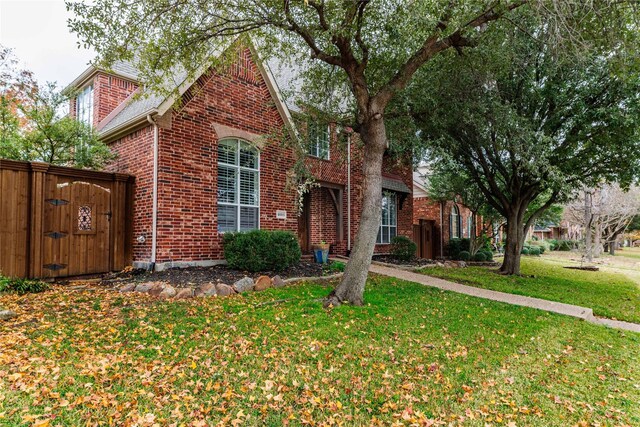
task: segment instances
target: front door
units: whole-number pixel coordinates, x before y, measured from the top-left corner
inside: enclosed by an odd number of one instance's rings
[[[301,249],[303,253],[309,253],[311,249],[310,246],[310,220],[311,216],[310,207],[310,203],[311,195],[308,193],[306,193],[303,198],[302,209],[300,216],[298,218],[298,235]]]
[[[94,182],[53,175],[49,175],[46,182],[45,197],[43,249],[43,274],[48,277],[55,277],[102,273],[110,271],[110,246],[111,192],[110,183]]]

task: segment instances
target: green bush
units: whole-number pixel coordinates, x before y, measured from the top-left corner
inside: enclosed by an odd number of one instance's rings
[[[280,231],[254,230],[249,232],[231,233],[225,233],[223,238],[224,256],[230,268],[255,272],[272,270],[279,271],[299,263],[301,256],[301,250],[296,236],[292,232]]]
[[[414,258],[417,249],[417,245],[413,241],[407,237],[403,236],[395,236],[391,241],[391,246],[390,250],[392,255],[399,260],[408,261]]]
[[[549,246],[549,250],[552,251],[557,250],[558,246],[558,240],[556,239],[548,239],[546,241]]]
[[[557,250],[560,251],[569,251],[573,249],[577,248],[577,242],[572,240],[558,240],[557,245]]]
[[[482,250],[478,252],[482,252],[485,255],[486,261],[493,261],[493,252],[490,250],[486,249],[482,249]]]
[[[450,240],[447,246],[447,252],[450,257],[455,260],[459,260],[460,252],[465,251],[469,252],[470,248],[470,243],[469,239],[465,238],[455,238]]]
[[[524,247],[521,252],[522,255],[529,255],[529,248],[525,247]]]
[[[329,267],[330,271],[335,272],[344,272],[345,267],[345,263],[338,261],[336,261],[329,264]]]
[[[484,262],[487,260],[486,255],[484,252],[478,251],[472,258],[472,260],[478,262]]]
[[[14,292],[20,295],[23,295],[29,293],[39,293],[49,289],[49,285],[41,281],[21,278],[8,278],[0,276],[0,293],[9,292]]]
[[[539,254],[541,253],[539,248],[534,246],[529,249],[529,255],[537,256],[541,255]]]
[[[460,251],[458,255],[458,259],[464,261],[469,261],[471,257],[471,256],[470,252],[466,251]]]

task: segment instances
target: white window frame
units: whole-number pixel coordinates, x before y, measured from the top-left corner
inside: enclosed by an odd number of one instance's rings
[[[457,238],[462,238],[462,231],[460,211],[458,207],[455,203],[452,207],[449,218],[450,222],[450,239]],[[453,221],[455,217],[455,222]]]
[[[330,160],[330,152],[331,132],[330,125],[326,124],[326,140],[320,140],[319,136],[320,134],[319,130],[323,127],[322,123],[318,121],[309,121],[307,125],[307,133],[309,141],[309,145],[307,151],[310,156],[326,160]],[[316,133],[316,140],[312,142],[311,137],[312,133],[310,129],[315,126],[318,130]],[[323,144],[326,144],[326,156],[322,155]]]
[[[376,240],[376,244],[390,244],[393,237],[397,236],[398,206],[398,198],[396,193],[392,192],[383,192],[382,199],[381,210],[384,203],[384,198],[388,199],[387,205],[390,209],[387,210],[387,214],[385,219],[384,211],[382,212],[381,221]],[[392,228],[395,232],[392,238],[391,236],[391,232]],[[395,213],[394,217],[391,214],[391,208]],[[385,228],[388,232],[384,233]],[[394,219],[393,223],[390,219]]]
[[[220,230],[220,223],[216,220],[218,233],[224,234],[228,232],[251,231],[249,230],[241,230],[241,208],[256,208],[257,212],[257,220],[256,229],[260,229],[260,202],[261,198],[260,189],[261,175],[260,171],[261,159],[261,154],[260,150],[249,142],[236,138],[226,138],[219,140],[218,144],[236,142],[235,159],[235,164],[221,162],[218,156],[218,168],[217,175],[219,180],[219,170],[220,166],[235,170],[236,174],[235,186],[236,190],[236,203],[220,202],[216,189],[217,206],[231,206],[236,207],[236,225],[235,230]],[[241,171],[253,172],[257,174],[257,184],[256,205],[245,204],[241,202],[240,192],[241,186]],[[243,146],[251,148],[257,153],[257,169],[240,166],[240,150]]]
[[[467,227],[468,237],[471,238],[475,236],[473,236],[474,226],[474,217],[473,213],[470,213],[467,218]]]
[[[89,85],[79,92],[76,98],[76,119],[81,122],[85,123],[91,126],[93,125],[94,101],[94,96],[93,85]]]

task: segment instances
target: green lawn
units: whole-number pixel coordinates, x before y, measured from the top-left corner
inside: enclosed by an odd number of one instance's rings
[[[368,284],[365,307],[342,306],[327,312],[318,300],[329,292],[327,287],[309,284],[228,298],[214,298],[180,302],[162,302],[143,295],[97,290],[78,292],[57,289],[38,295],[0,296],[0,304],[19,311],[17,322],[0,324],[0,426],[169,425],[199,426],[223,424],[248,425],[430,425],[509,426],[640,425],[640,335],[592,325],[575,319],[441,291],[415,284],[375,277]],[[12,326],[36,318],[40,322]],[[283,299],[283,303],[259,305]]]
[[[640,260],[640,248],[624,248],[621,250],[616,251],[615,257],[621,257],[628,258],[636,260]]]
[[[564,269],[562,263],[553,262],[544,258],[522,257],[521,276],[502,276],[496,273],[496,268],[478,267],[470,267],[462,269],[432,268],[423,269],[422,273],[456,282],[478,287],[583,306],[593,308],[595,315],[640,323],[640,286],[628,278],[620,274],[597,271],[598,272]]]

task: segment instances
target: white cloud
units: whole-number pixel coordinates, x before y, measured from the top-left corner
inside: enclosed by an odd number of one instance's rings
[[[20,66],[34,72],[36,79],[41,82],[55,81],[61,86],[65,86],[86,69],[89,62],[95,56],[92,51],[78,48],[78,40],[75,34],[71,33],[67,26],[67,20],[71,17],[71,13],[66,11],[64,0],[0,0],[0,44],[13,49],[15,55],[20,61]]]

